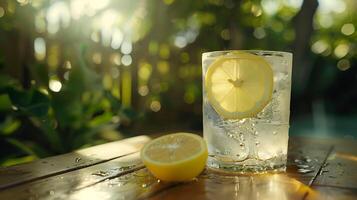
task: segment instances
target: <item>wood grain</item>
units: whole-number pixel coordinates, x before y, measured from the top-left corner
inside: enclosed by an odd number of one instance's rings
[[[70,153],[38,160],[30,163],[15,166],[6,168],[0,168],[0,190],[39,179],[68,172],[74,170],[90,166],[123,156],[129,154],[137,152],[142,146],[144,144],[150,140],[150,138],[146,136],[140,136],[131,138],[87,148]]]
[[[135,171],[144,167],[141,162],[139,153],[132,154],[114,159],[107,162],[68,172],[67,173],[53,176],[43,179],[37,180],[0,191],[0,199],[22,199],[35,198],[33,199],[56,198],[65,199],[73,193],[77,193],[77,191],[86,190],[86,188],[92,188],[97,184],[116,177],[123,176],[128,173]]]
[[[332,152],[327,159],[325,164],[324,164],[320,173],[316,180],[313,184],[315,186],[332,186],[340,188],[346,188],[357,189],[357,143],[353,140],[335,140],[333,141],[329,140],[325,143],[330,142],[334,147]]]
[[[357,198],[357,191],[356,189],[340,188],[324,186],[313,186],[312,189],[319,192],[319,199],[324,200],[356,200]],[[308,197],[304,199],[308,200],[313,199],[312,197],[307,196]]]
[[[286,173],[270,173],[255,175],[237,175],[221,173],[206,169],[199,177],[189,182],[181,183],[171,183],[159,181],[141,164],[139,153],[133,153],[122,156],[118,156],[114,149],[118,148],[117,144],[113,146],[101,147],[100,153],[96,151],[94,146],[91,151],[107,156],[107,160],[88,166],[83,166],[79,168],[72,167],[70,171],[65,171],[59,174],[50,174],[46,177],[29,181],[0,190],[0,199],[154,199],[199,199],[247,199],[251,200],[260,199],[277,199],[281,200],[294,199],[356,199],[357,193],[356,177],[353,173],[356,169],[355,153],[357,142],[341,140],[327,140],[308,138],[291,138],[289,146],[288,167]],[[340,173],[336,165],[341,165],[346,174],[338,178],[330,180],[329,176]],[[134,142],[140,140],[129,140],[138,148],[149,139],[141,139],[141,144]],[[311,169],[306,173],[299,172],[302,166]],[[59,156],[58,161],[68,158]]]

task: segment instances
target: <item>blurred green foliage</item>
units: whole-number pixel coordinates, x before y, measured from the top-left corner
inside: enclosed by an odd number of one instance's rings
[[[41,86],[34,86],[25,90],[21,86],[16,80],[5,75],[1,75],[0,80],[0,111],[2,114],[0,126],[0,134],[1,142],[6,146],[12,145],[9,149],[13,154],[9,154],[9,151],[2,151],[2,156],[0,161],[5,165],[15,164],[18,162],[28,161],[35,158],[64,153],[83,147],[96,141],[99,142],[105,138],[97,134],[103,131],[114,130],[118,124],[113,117],[122,112],[124,116],[127,110],[123,109],[119,101],[109,93],[104,91],[99,78],[97,74],[85,64],[80,55],[78,59],[80,64],[73,70],[67,82],[63,85],[60,93],[53,92],[46,90]],[[11,157],[23,155],[16,159],[8,159]],[[48,86],[48,79],[43,84]],[[118,135],[114,135],[114,139],[118,139]],[[21,151],[10,150],[14,148]],[[42,78],[46,79],[47,75]]]

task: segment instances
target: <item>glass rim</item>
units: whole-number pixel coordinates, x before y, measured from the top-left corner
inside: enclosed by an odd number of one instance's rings
[[[237,50],[231,49],[233,50],[225,50],[211,51],[202,53],[202,57],[204,58],[209,57],[215,57],[215,56],[211,54],[219,54],[216,56],[221,55],[227,53],[233,52],[236,51],[250,52],[260,56],[271,56],[288,57],[292,57],[293,53],[291,52],[280,51],[266,50]]]

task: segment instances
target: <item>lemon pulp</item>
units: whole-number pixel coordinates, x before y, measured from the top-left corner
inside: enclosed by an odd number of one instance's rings
[[[144,164],[155,177],[165,181],[187,181],[197,176],[201,173],[205,166],[208,154],[206,143],[201,137],[193,134],[185,133],[174,133],[176,134],[171,134],[157,138],[145,145],[141,151],[141,157]]]
[[[266,62],[262,57],[245,52],[235,51],[229,55],[223,56],[216,59],[208,68],[205,78],[205,86],[208,100],[217,113],[224,118],[229,119],[241,119],[256,116],[270,101],[272,97],[273,85],[273,71],[269,63]]]

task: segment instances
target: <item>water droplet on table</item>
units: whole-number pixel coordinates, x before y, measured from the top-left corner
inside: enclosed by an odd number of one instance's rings
[[[325,173],[330,171],[327,170],[321,170],[319,174],[319,175],[323,175]]]
[[[137,166],[135,165],[130,165],[126,166],[123,166],[118,168],[118,170],[123,171],[129,170],[134,168],[135,167]]]
[[[237,176],[224,175],[220,174],[211,173],[207,174],[207,178],[217,183],[224,184],[231,183],[235,183],[239,182],[239,180]]]
[[[105,171],[100,171],[102,170],[92,173],[92,175],[104,177],[109,175],[109,173]]]
[[[308,165],[300,164],[296,166],[299,168],[306,169],[311,167]]]
[[[297,171],[302,174],[304,174],[314,172],[314,170],[310,169],[298,169]]]

